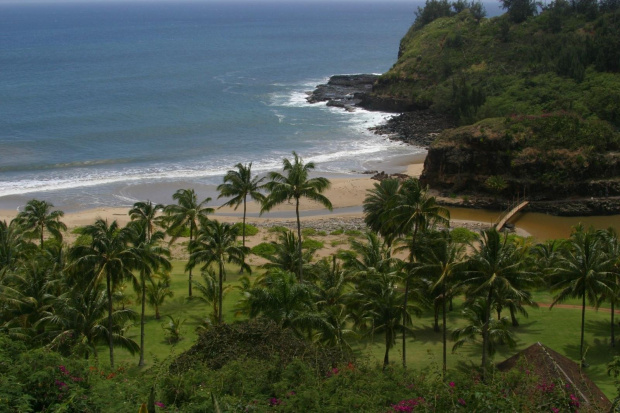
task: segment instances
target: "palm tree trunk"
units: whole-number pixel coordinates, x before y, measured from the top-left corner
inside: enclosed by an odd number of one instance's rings
[[[303,282],[303,276],[302,272],[303,270],[302,247],[301,228],[299,208],[299,198],[296,198],[296,217],[297,221],[298,243],[298,251],[299,267],[298,272],[299,270],[299,283]]]
[[[139,361],[138,366],[144,366],[144,342],[145,334],[144,330],[145,326],[145,309],[146,295],[145,278],[145,274],[142,272],[141,283],[142,294],[141,299],[141,320],[140,343],[140,357]]]
[[[610,341],[611,347],[615,347],[615,328],[614,323],[615,305],[615,301],[613,297],[612,296],[611,305],[611,321],[610,325],[611,329],[611,334]]]
[[[582,302],[582,307],[581,328],[580,350],[580,363],[581,367],[585,367],[585,363],[583,350],[584,344],[584,338],[585,320],[586,298],[585,292],[583,293]]]
[[[388,331],[386,331],[385,336],[385,344],[386,348],[384,356],[383,369],[384,371],[386,368],[389,364],[389,358],[390,340],[390,336]]]
[[[405,294],[403,308],[403,324],[402,329],[403,327],[402,334],[402,360],[403,368],[406,368],[406,314],[408,302],[409,282],[409,278],[406,279],[405,286]]]
[[[42,225],[41,224],[40,233],[40,248],[43,249],[44,240],[44,236],[43,234],[44,230],[44,226]]]
[[[188,295],[191,299],[192,295],[192,267],[189,268],[188,283]],[[191,223],[190,224],[190,228],[189,245],[191,246],[193,238],[193,227]]]
[[[481,365],[482,373],[482,381],[485,382],[486,380],[486,369],[488,361],[488,337],[490,317],[491,307],[491,303],[493,288],[490,288],[485,306],[484,322],[482,328],[482,367]]]
[[[218,290],[219,288],[218,295],[219,306],[218,317],[218,324],[222,324],[222,315],[223,309],[222,305],[223,297],[223,278],[224,266],[223,261],[219,261],[219,283]]]
[[[245,195],[244,198],[243,204],[244,208],[243,213],[243,217],[242,238],[242,245],[244,249],[245,247],[246,227],[246,219],[247,203],[246,198],[247,200],[247,195]],[[239,272],[241,275],[244,271],[244,270],[243,266],[242,265]],[[245,263],[245,254],[243,258],[243,259]]]
[[[447,365],[447,354],[446,350],[447,346],[447,332],[446,309],[446,295],[445,276],[442,284],[442,288],[443,292],[442,293],[443,297],[442,302],[442,320],[443,324],[442,328],[443,360],[443,378],[445,379],[446,375]]]
[[[434,304],[434,324],[433,328],[435,332],[439,332],[440,331],[439,324],[439,303],[436,298]]]
[[[106,277],[106,284],[108,299],[108,337],[109,347],[110,361],[110,365],[113,370],[114,367],[114,361],[112,329],[113,325],[112,320],[112,314],[113,310],[112,306],[111,283],[110,275],[108,274]]]

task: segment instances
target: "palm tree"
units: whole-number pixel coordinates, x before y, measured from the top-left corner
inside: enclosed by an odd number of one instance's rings
[[[165,207],[164,210],[168,224],[168,231],[172,236],[171,242],[175,241],[184,228],[189,228],[189,245],[191,245],[198,228],[198,224],[201,219],[214,212],[213,208],[206,207],[206,204],[211,201],[211,198],[207,198],[198,204],[196,192],[192,189],[180,189],[173,194],[173,199],[177,201],[176,205],[172,204]],[[188,296],[192,298],[192,267],[189,267],[188,286]]]
[[[238,170],[229,170],[224,177],[224,183],[219,185],[216,189],[221,192],[217,199],[224,197],[233,197],[229,201],[223,204],[220,208],[224,206],[234,206],[235,211],[243,202],[243,219],[242,246],[245,247],[245,230],[246,223],[247,201],[248,196],[253,200],[259,202],[263,202],[264,196],[259,190],[260,184],[265,178],[252,177],[251,169],[252,163],[245,165],[239,163],[235,165]]]
[[[528,294],[525,288],[534,282],[531,271],[530,273],[524,264],[521,253],[506,235],[502,236],[494,227],[483,232],[474,253],[468,263],[469,269],[462,284],[469,286],[467,294],[471,301],[477,297],[482,297],[484,305],[481,330],[482,340],[482,379],[486,381],[486,370],[490,344],[489,339],[491,312],[494,303],[500,293],[516,298],[526,299]]]
[[[604,300],[609,301],[611,306],[610,329],[610,345],[615,348],[615,323],[614,318],[616,305],[620,300],[620,241],[617,233],[614,228],[609,228],[601,234],[605,239],[606,252],[609,258],[611,259],[609,273],[611,294],[603,294],[602,297]]]
[[[263,264],[262,268],[270,270],[275,268],[294,273],[298,270],[301,261],[301,266],[307,265],[312,259],[315,249],[302,249],[302,253],[301,260],[299,255],[298,240],[292,231],[280,232],[277,242],[271,242],[274,248],[274,252],[265,256],[265,258],[270,262]]]
[[[307,283],[300,283],[293,273],[279,270],[275,270],[265,275],[262,283],[249,291],[249,297],[250,317],[254,318],[261,315],[274,321],[282,328],[290,328],[299,334],[304,331],[309,331],[313,328],[323,329],[328,328],[327,324],[316,310],[313,301],[311,286]]]
[[[12,220],[8,225],[5,221],[0,221],[0,269],[14,269],[21,258],[25,258],[30,253],[36,250],[36,246],[27,240],[22,235],[22,231],[16,220]]]
[[[50,310],[56,297],[57,286],[60,282],[60,272],[58,266],[46,256],[41,254],[24,261],[5,276],[0,284],[0,308],[4,307],[5,317],[6,321],[3,325],[13,337],[25,339],[34,337],[43,333],[43,328],[38,323],[45,313]]]
[[[190,245],[191,254],[187,267],[190,268],[199,263],[204,264],[201,268],[204,272],[213,264],[217,265],[219,289],[218,295],[219,301],[219,313],[217,316],[218,323],[222,323],[222,317],[223,283],[225,275],[225,264],[226,262],[238,265],[246,271],[251,272],[250,268],[244,261],[245,256],[250,250],[246,247],[241,247],[236,244],[236,238],[238,234],[238,227],[225,223],[221,223],[217,221],[210,221],[202,220],[201,227],[196,238]]]
[[[294,158],[293,163],[286,158],[283,161],[283,170],[284,174],[277,172],[270,172],[268,176],[270,180],[264,186],[269,192],[262,205],[261,214],[269,211],[278,205],[288,201],[294,200],[296,214],[299,256],[302,256],[302,244],[300,214],[299,207],[301,198],[306,198],[321,204],[331,211],[333,208],[331,202],[321,193],[330,187],[330,181],[323,177],[309,178],[309,174],[315,167],[314,162],[303,163],[303,159],[295,152],[293,152]],[[299,281],[303,281],[303,274],[302,263],[300,259],[298,270]]]
[[[582,366],[586,365],[584,358],[584,336],[586,300],[594,305],[598,305],[601,294],[610,294],[612,291],[609,273],[614,262],[606,253],[605,238],[592,228],[585,230],[581,224],[573,229],[569,241],[568,247],[565,251],[563,260],[557,268],[553,278],[555,282],[551,287],[552,291],[558,291],[550,308],[568,298],[581,298],[582,303],[580,351],[580,358]]]
[[[510,331],[507,317],[497,320],[491,317],[487,318],[486,308],[488,307],[485,298],[479,297],[468,304],[463,311],[463,316],[469,323],[464,327],[455,329],[452,334],[452,339],[455,343],[452,350],[453,352],[468,342],[476,342],[478,337],[482,336],[484,341],[484,336],[487,335],[486,344],[489,355],[493,355],[500,344],[508,344],[511,348],[517,346],[513,335]]]
[[[337,262],[336,256],[332,256],[331,261],[326,258],[321,260],[314,266],[314,270],[317,274],[317,282],[313,287],[314,300],[317,310],[326,322],[325,327],[317,333],[318,340],[331,346],[337,346],[342,352],[345,348],[352,349],[344,337],[354,332],[346,327],[352,317],[347,305],[350,297],[349,290],[350,278]]]
[[[134,203],[133,207],[129,210],[129,214],[132,221],[140,223],[145,232],[145,242],[149,243],[156,227],[161,221],[157,216],[157,212],[164,209],[164,205],[160,204],[154,204],[150,201],[142,202],[143,201]]]
[[[426,238],[426,244],[420,255],[420,261],[421,265],[414,270],[435,280],[431,291],[438,291],[442,306],[442,315],[443,375],[445,377],[447,366],[447,324],[446,319],[448,295],[452,295],[452,290],[456,279],[463,274],[465,267],[465,246],[453,242],[448,231],[442,231]]]
[[[70,344],[70,348],[66,349],[67,353],[83,355],[87,360],[91,353],[97,358],[97,345],[109,342],[110,335],[109,324],[106,328],[106,313],[108,301],[105,289],[99,285],[85,291],[77,288],[64,294],[56,299],[54,303],[54,311],[49,311],[39,320],[40,324],[46,328],[46,334],[51,337],[50,347],[61,350]],[[113,327],[111,338],[115,345],[127,350],[132,354],[141,349],[136,342],[130,338],[124,336],[126,322],[136,319],[137,315],[132,309],[120,309],[112,312]]]
[[[132,277],[134,288],[140,295],[141,307],[140,322],[141,326],[140,333],[140,357],[138,365],[143,367],[144,363],[144,347],[145,343],[144,338],[146,296],[147,292],[146,282],[151,280],[153,275],[158,271],[170,271],[171,265],[169,260],[170,252],[167,248],[163,247],[159,244],[163,239],[165,235],[161,230],[154,233],[150,232],[148,219],[147,220],[134,221],[136,228],[136,232],[137,238],[133,240],[133,247],[130,252],[134,254],[135,264],[134,269],[139,270],[139,278]]]
[[[200,294],[199,298],[195,296],[193,299],[197,299],[208,305],[213,305],[213,311],[210,317],[210,321],[206,321],[209,323],[217,323],[219,314],[219,298],[220,286],[215,272],[210,268],[209,268],[202,272],[203,283],[194,280],[194,286]],[[222,286],[222,296],[225,296],[232,287],[230,285]]]
[[[173,297],[174,293],[170,288],[170,276],[165,273],[161,274],[157,274],[157,281],[155,276],[151,277],[151,284],[147,286],[146,293],[147,303],[155,309],[155,317],[158,321],[161,317],[159,309],[163,304],[166,298]]]
[[[40,238],[40,247],[43,248],[44,234],[46,229],[51,235],[59,240],[62,240],[62,232],[67,230],[66,225],[59,220],[64,216],[64,212],[59,210],[52,211],[53,204],[43,201],[33,199],[26,204],[23,211],[18,214],[16,218],[24,230],[32,236]]]
[[[131,270],[136,267],[136,256],[130,247],[130,243],[136,238],[135,230],[130,226],[120,228],[115,220],[109,226],[107,220],[98,219],[94,224],[85,226],[82,230],[82,234],[90,237],[91,241],[89,245],[79,245],[72,248],[69,253],[73,265],[87,273],[93,275],[88,288],[94,288],[105,279],[108,304],[108,331],[113,331],[113,319],[112,294],[115,285],[125,279],[132,279],[133,275]],[[114,368],[113,336],[108,334],[110,358],[110,366]]]
[[[434,197],[428,195],[428,188],[423,188],[418,179],[409,179],[402,183],[397,194],[394,208],[391,215],[392,224],[394,228],[398,228],[398,234],[406,237],[406,247],[409,251],[409,261],[410,269],[413,269],[416,254],[418,233],[436,225],[449,225],[449,212],[446,208],[439,206]],[[406,367],[406,329],[402,330],[402,357],[403,367]],[[409,289],[411,280],[408,275],[405,280],[405,287],[403,308],[407,307],[407,302],[409,298]],[[416,273],[410,271],[411,276]]]
[[[397,194],[401,183],[396,179],[386,179],[374,184],[374,188],[368,191],[363,203],[364,219],[367,226],[373,231],[381,235],[386,241],[390,248],[394,239],[399,233],[396,221],[390,218],[396,206],[397,198]]]

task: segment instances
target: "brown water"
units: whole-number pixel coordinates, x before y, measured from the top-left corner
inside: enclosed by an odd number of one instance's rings
[[[512,223],[531,234],[535,238],[541,241],[549,239],[562,238],[567,238],[571,232],[571,228],[581,223],[586,226],[592,226],[598,229],[604,229],[613,227],[620,231],[620,215],[581,217],[562,217],[539,213],[526,213],[517,213],[510,221]],[[490,223],[491,224],[497,221],[501,213],[500,211],[484,210],[461,208],[449,208],[452,219],[471,220]]]

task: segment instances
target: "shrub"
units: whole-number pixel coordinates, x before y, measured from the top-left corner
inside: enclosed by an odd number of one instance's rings
[[[302,234],[304,237],[308,236],[312,236],[316,235],[316,231],[317,232],[314,228],[306,228],[302,229]]]
[[[274,254],[276,252],[276,248],[275,247],[272,243],[268,242],[263,242],[251,248],[251,252],[256,255],[264,258]]]
[[[256,226],[249,224],[245,223],[245,235],[248,236],[253,236],[257,234],[258,234],[259,230]],[[234,226],[238,228],[239,234],[240,236],[242,233],[243,227],[243,223],[236,223]]]
[[[268,229],[268,232],[272,233],[287,232],[290,230],[286,227],[282,226],[273,226]]]
[[[316,250],[321,249],[324,247],[324,243],[320,241],[308,238],[304,239],[302,243],[302,247],[306,249]]]

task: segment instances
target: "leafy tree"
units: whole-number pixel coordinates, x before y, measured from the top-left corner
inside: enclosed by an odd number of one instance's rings
[[[268,175],[269,180],[264,186],[269,192],[262,205],[261,214],[269,211],[276,206],[285,202],[294,200],[295,206],[297,225],[299,256],[302,256],[302,241],[300,215],[299,207],[301,198],[305,198],[319,203],[331,211],[332,209],[332,203],[321,193],[330,187],[330,181],[323,177],[310,178],[309,174],[316,167],[313,162],[304,163],[302,158],[295,152],[293,152],[294,158],[292,162],[288,159],[284,157],[283,164],[283,173],[275,172],[270,172]],[[299,281],[303,281],[303,274],[302,263],[300,259],[298,270]]]
[[[172,241],[176,240],[180,232],[185,228],[189,228],[189,245],[191,245],[198,228],[199,221],[214,212],[213,208],[206,207],[206,204],[211,201],[211,198],[207,198],[198,204],[196,192],[192,189],[180,189],[173,194],[173,199],[177,201],[176,205],[172,204],[165,207],[164,211],[168,225],[168,232],[172,237]],[[188,296],[192,298],[192,266],[188,267]]]
[[[562,261],[555,270],[553,277],[552,291],[556,291],[552,307],[568,298],[580,298],[582,303],[580,351],[580,358],[582,365],[585,365],[584,352],[584,337],[586,300],[594,305],[598,305],[601,294],[608,294],[612,292],[609,274],[613,261],[606,253],[605,239],[594,228],[585,229],[582,225],[578,225],[572,231],[567,248],[564,253]]]
[[[601,297],[603,301],[607,301],[611,304],[610,315],[610,345],[615,348],[615,308],[620,300],[620,241],[617,233],[614,228],[610,228],[600,234],[605,239],[604,246],[606,249],[606,253],[610,261],[610,266],[608,275],[610,280],[609,279],[610,292],[604,291]]]
[[[94,288],[105,280],[108,303],[108,331],[113,331],[114,324],[113,319],[113,311],[112,294],[115,285],[123,280],[131,279],[133,275],[131,271],[136,266],[135,255],[131,249],[130,244],[136,237],[135,230],[131,226],[120,228],[116,220],[109,224],[106,220],[99,219],[93,224],[85,226],[82,230],[82,234],[89,236],[92,241],[87,245],[79,245],[72,248],[69,253],[73,265],[92,277],[88,288]],[[108,333],[108,339],[111,367],[114,367],[113,336]]]
[[[202,262],[201,270],[205,271],[212,265],[216,265],[218,270],[218,285],[219,313],[217,316],[218,323],[222,323],[223,282],[225,278],[225,262],[237,265],[251,273],[250,267],[244,261],[245,256],[250,250],[246,247],[238,246],[235,239],[238,235],[238,227],[225,223],[221,223],[217,221],[210,221],[202,220],[201,227],[196,238],[190,245],[191,254],[187,267],[190,268]]]
[[[247,202],[248,197],[253,200],[259,202],[263,202],[264,196],[259,190],[261,182],[266,178],[253,177],[251,171],[252,163],[245,165],[239,163],[235,165],[236,170],[229,170],[224,177],[224,183],[219,185],[216,189],[221,192],[217,199],[224,197],[232,197],[229,201],[221,206],[233,206],[235,210],[243,203],[243,219],[242,246],[245,247],[245,238]]]
[[[26,235],[39,238],[41,250],[43,248],[44,234],[46,230],[55,238],[62,240],[62,231],[66,231],[67,226],[59,220],[64,216],[64,212],[59,210],[52,211],[53,204],[43,201],[33,199],[26,204],[23,211],[17,215],[16,220],[24,230]]]
[[[446,0],[426,0],[424,8],[418,7],[414,13],[415,17],[414,25],[420,28],[439,18],[452,16],[454,13],[452,10],[452,4]],[[461,8],[462,2],[457,2],[457,8]]]
[[[502,6],[503,9],[507,10],[508,15],[514,23],[520,23],[524,21],[529,17],[536,15],[538,11],[538,5],[536,1],[530,0],[501,0]]]

